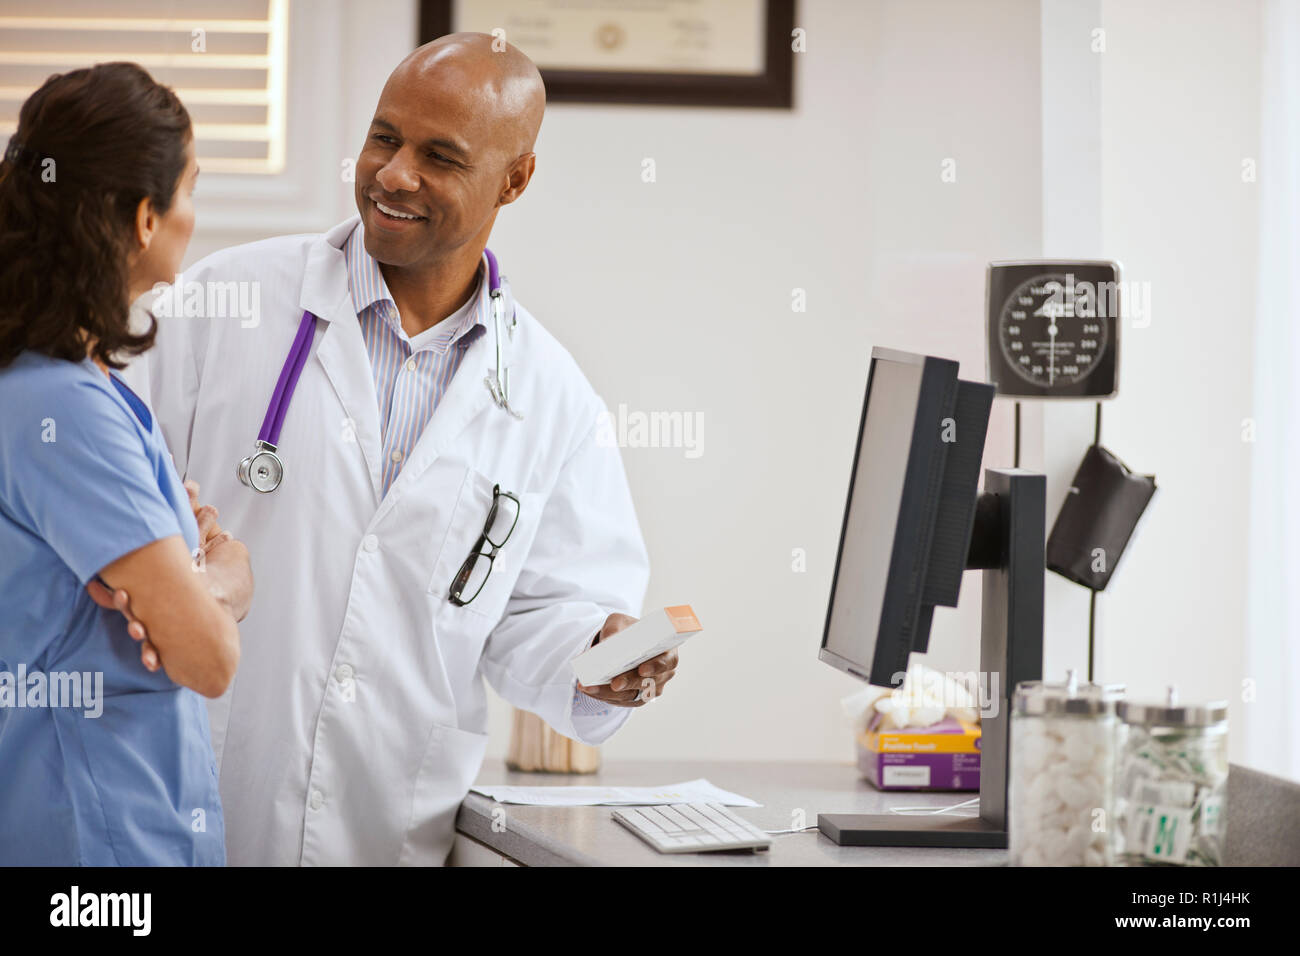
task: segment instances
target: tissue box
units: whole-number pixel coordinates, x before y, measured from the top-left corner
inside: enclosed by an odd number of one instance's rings
[[[877,721],[857,738],[858,765],[864,777],[880,790],[924,790],[979,791],[981,728],[977,725],[949,717],[929,727],[880,730]]]

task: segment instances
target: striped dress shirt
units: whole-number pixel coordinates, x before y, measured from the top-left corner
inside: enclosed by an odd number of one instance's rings
[[[382,493],[386,495],[438,405],[461,362],[466,349],[479,336],[486,333],[487,291],[481,277],[474,293],[458,311],[412,338],[404,332],[396,304],[383,278],[378,262],[365,251],[362,225],[358,224],[344,247],[351,294],[371,363],[379,409],[382,451]]]
[[[478,286],[467,302],[455,313],[411,338],[401,326],[400,315],[378,264],[365,250],[363,226],[359,223],[343,246],[349,286],[372,368],[380,418],[382,457],[382,492],[385,496],[435,411],[471,343],[486,332],[489,319],[488,289],[480,265]],[[606,704],[575,689],[573,709],[574,717],[608,717],[612,711]]]

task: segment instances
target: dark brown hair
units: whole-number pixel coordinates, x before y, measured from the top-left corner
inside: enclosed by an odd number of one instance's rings
[[[87,336],[94,338],[93,357],[116,369],[125,366],[114,354],[136,355],[153,346],[157,321],[141,336],[129,331],[128,257],[134,244],[136,208],[147,196],[159,214],[167,213],[187,162],[186,147],[192,135],[189,115],[175,94],[134,63],[109,63],[50,77],[22,106],[16,131],[0,169],[0,369],[26,349],[75,362],[87,357]]]

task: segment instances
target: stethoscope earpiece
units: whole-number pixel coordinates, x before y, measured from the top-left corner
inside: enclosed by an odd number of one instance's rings
[[[508,286],[500,273],[496,257],[490,250],[485,248],[484,253],[488,261],[489,283],[489,298],[494,330],[496,366],[495,377],[487,376],[485,381],[495,403],[516,419],[522,419],[523,415],[510,406],[509,399],[509,369],[505,364],[502,343],[503,326],[511,343],[517,323],[517,314],[512,302],[508,326],[505,315]]]

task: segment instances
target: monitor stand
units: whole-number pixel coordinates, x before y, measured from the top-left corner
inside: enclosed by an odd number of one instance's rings
[[[818,829],[836,844],[854,846],[918,846],[1003,849],[1008,846],[1007,811],[1010,705],[1015,686],[1020,681],[1042,679],[1045,548],[1045,476],[1018,469],[986,469],[984,489],[978,500],[967,569],[983,569],[980,675],[987,675],[994,713],[982,715],[979,816],[836,813],[818,814]]]

